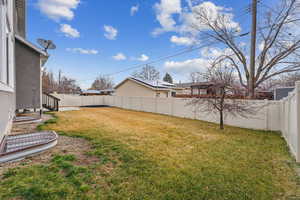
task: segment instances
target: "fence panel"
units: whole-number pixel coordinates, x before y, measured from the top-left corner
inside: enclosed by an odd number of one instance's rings
[[[172,115],[172,110],[173,98],[158,98],[156,102],[157,106],[157,113],[162,114],[168,115]]]

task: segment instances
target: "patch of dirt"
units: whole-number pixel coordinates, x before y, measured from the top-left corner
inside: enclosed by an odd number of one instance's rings
[[[58,144],[53,148],[49,150],[36,155],[31,156],[22,160],[13,162],[0,164],[0,175],[8,169],[18,167],[26,167],[37,164],[46,164],[50,162],[54,155],[59,154],[71,154],[75,156],[77,160],[76,159],[76,164],[81,165],[88,165],[99,162],[99,160],[96,156],[92,156],[85,154],[91,150],[91,144],[87,140],[79,138],[75,138],[66,136],[59,136],[58,140]],[[11,134],[31,133],[37,131],[37,126],[53,117],[50,115],[43,115],[42,122],[29,124],[14,124],[12,130]]]
[[[14,123],[12,128],[11,133],[12,135],[23,134],[31,133],[36,131],[37,130],[37,126],[52,118],[52,116],[51,115],[43,114],[42,117],[42,121],[34,123],[23,123],[25,124],[19,123]]]

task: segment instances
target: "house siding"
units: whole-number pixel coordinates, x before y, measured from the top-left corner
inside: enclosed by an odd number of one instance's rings
[[[0,100],[1,98],[0,108],[1,112],[0,113],[0,142],[1,142],[4,136],[10,132],[12,122],[15,112],[15,101],[14,94],[13,92],[1,91],[0,89]]]
[[[14,74],[15,76],[14,53],[14,32],[13,21],[14,1],[0,1],[0,144],[5,136],[10,132],[13,119],[15,115],[15,89],[14,87],[15,83]]]
[[[40,54],[36,52],[22,43],[16,40],[16,47],[15,51],[16,57],[16,109],[31,109],[35,108],[37,109],[41,108],[41,83],[40,79],[41,75],[40,62]]]
[[[168,95],[168,91],[164,91],[154,90],[142,85],[135,82],[131,80],[126,80],[124,83],[117,88],[116,87],[115,94],[117,96],[138,97],[156,97],[156,93],[160,93],[160,97],[163,98],[169,97],[171,95]]]

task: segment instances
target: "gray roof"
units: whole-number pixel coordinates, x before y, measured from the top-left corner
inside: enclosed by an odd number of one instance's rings
[[[48,53],[38,47],[37,47],[33,44],[22,37],[16,34],[15,33],[15,38],[23,44],[27,46],[41,55],[45,56],[47,58],[49,57]]]
[[[193,83],[177,83],[175,84],[177,87],[186,88],[190,88],[192,84],[195,84]]]
[[[83,90],[82,93],[87,94],[100,94],[100,91],[98,90]]]
[[[194,83],[180,83],[176,84],[177,87],[188,88],[192,87],[192,86],[196,87],[197,86],[209,86],[214,84],[211,82],[196,82]]]
[[[102,90],[83,90],[82,93],[85,94],[100,94],[104,92],[114,92],[114,89],[106,89]]]

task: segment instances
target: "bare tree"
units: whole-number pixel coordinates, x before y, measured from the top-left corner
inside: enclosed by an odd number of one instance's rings
[[[53,73],[46,70],[48,69],[44,68],[43,67],[42,74],[42,91],[45,93],[50,93],[54,92],[58,88],[58,84],[54,77]]]
[[[55,92],[67,94],[77,94],[81,92],[81,90],[77,83],[75,79],[69,78],[65,76],[62,76],[62,73],[60,69],[59,73],[59,77],[58,80],[56,80],[53,73],[52,72],[48,72],[46,68],[44,68],[42,72],[42,91],[46,93],[51,93]]]
[[[75,79],[69,78],[65,76],[62,76],[60,82],[59,81],[58,93],[67,94],[79,94],[81,91],[81,89],[77,84]]]
[[[148,65],[147,65],[144,67],[139,71],[135,71],[132,75],[134,77],[142,80],[149,81],[155,81],[159,79],[160,78],[160,74],[159,71],[156,70],[155,67]]]
[[[287,74],[280,79],[280,86],[289,87],[294,87],[296,82],[299,81],[300,81],[300,72],[296,72],[298,73],[291,73]]]
[[[255,107],[248,101],[235,98],[242,92],[238,84],[236,84],[236,80],[235,69],[231,65],[224,63],[214,62],[208,67],[206,72],[200,73],[203,79],[211,83],[212,86],[210,88],[213,92],[208,96],[204,98],[196,98],[192,100],[189,104],[195,105],[198,110],[205,113],[213,113],[219,115],[219,119],[220,129],[224,129],[224,115],[239,116],[246,118],[250,115],[255,113]]]
[[[300,81],[300,72],[295,72],[297,73],[292,73],[284,74],[275,78],[270,79],[264,82],[260,87],[262,89],[266,91],[270,91],[276,89],[274,88],[283,87],[294,87],[296,82],[299,81]]]
[[[221,42],[225,47],[229,49],[231,53],[221,56],[220,59],[226,60],[231,63],[237,73],[240,84],[248,90],[248,96],[254,99],[255,95],[254,92],[261,84],[268,80],[281,74],[293,72],[300,70],[300,34],[295,31],[296,27],[299,26],[300,15],[299,14],[300,4],[298,0],[280,0],[279,6],[272,8],[268,8],[264,13],[263,20],[260,20],[260,27],[258,28],[257,39],[260,48],[256,50],[258,53],[255,64],[254,69],[250,69],[249,52],[249,42],[244,43],[241,46],[242,39],[240,38],[249,34],[249,33],[242,34],[238,24],[232,22],[232,15],[225,12],[220,12],[215,16],[212,17],[210,10],[202,8],[197,9],[193,9],[193,13],[198,23],[193,23],[192,27],[199,31],[199,37],[207,37],[214,41]],[[250,71],[255,71],[251,75]]]
[[[193,83],[197,83],[203,81],[202,76],[203,75],[199,72],[191,72],[189,75],[189,80]]]
[[[99,75],[96,79],[92,84],[90,89],[95,90],[101,90],[108,89],[112,89],[114,85],[112,78],[111,78],[107,76]]]

